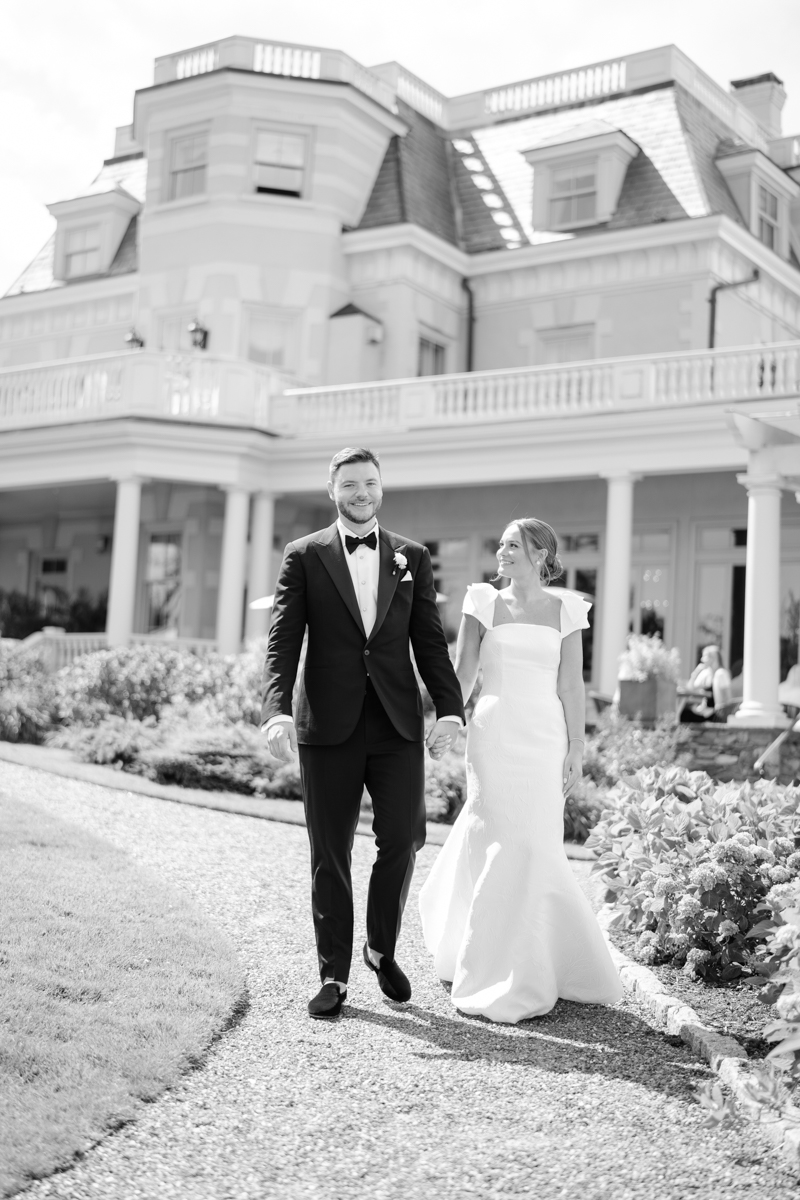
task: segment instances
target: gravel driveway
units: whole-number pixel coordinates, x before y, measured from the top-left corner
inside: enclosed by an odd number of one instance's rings
[[[308,851],[303,828],[179,805],[0,763],[0,789],[105,836],[192,897],[232,937],[248,970],[251,1006],[241,1023],[221,1040],[203,1068],[144,1111],[139,1121],[106,1140],[72,1170],[32,1186],[28,1196],[64,1200],[294,1200],[303,1196],[336,1200],[444,1200],[514,1196],[623,1200],[713,1200],[724,1197],[798,1197],[798,1184],[755,1134],[704,1130],[692,1091],[706,1071],[682,1044],[675,1046],[650,1029],[629,1001],[612,1010],[561,1002],[549,1016],[514,1028],[458,1016],[438,983],[422,946],[415,898],[437,852],[431,847],[421,852],[398,956],[413,981],[414,999],[402,1008],[384,1001],[364,965],[355,966],[343,1021],[310,1022],[304,1006],[316,987],[314,943],[309,911]],[[354,877],[362,910],[373,849],[370,838],[358,837],[354,849]]]

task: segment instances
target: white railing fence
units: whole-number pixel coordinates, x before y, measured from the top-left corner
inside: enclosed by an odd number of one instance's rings
[[[800,396],[800,342],[762,346],[591,361],[581,363],[442,376],[315,389],[290,389],[272,403],[272,429],[296,436],[322,436],[334,432],[391,430],[577,416],[582,414],[650,408],[665,408]]]
[[[76,659],[109,647],[106,632],[86,633],[68,633],[61,627],[49,626],[22,639],[0,639],[0,647],[7,653],[18,653],[35,651],[40,654],[49,671],[55,672],[73,663]],[[141,645],[175,649],[202,656],[216,651],[216,640],[187,637],[173,637],[162,634],[132,634],[130,645]]]
[[[174,355],[143,351],[126,351],[115,354],[0,370],[0,430],[135,415],[268,428],[270,401],[295,381],[269,367],[242,361],[216,359],[202,352]]]

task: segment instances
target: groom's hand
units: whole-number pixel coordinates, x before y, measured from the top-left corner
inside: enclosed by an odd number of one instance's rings
[[[293,720],[277,721],[267,730],[267,739],[269,752],[277,759],[284,762],[290,762],[297,753],[297,739]]]
[[[454,721],[438,720],[433,727],[426,741],[426,745],[432,758],[436,759],[440,758],[455,745],[460,727]]]

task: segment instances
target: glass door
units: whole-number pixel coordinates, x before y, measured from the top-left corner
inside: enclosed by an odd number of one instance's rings
[[[160,632],[177,635],[179,631],[180,613],[182,598],[182,533],[178,532],[150,533],[147,549],[145,575],[146,603],[145,607],[147,632]]]

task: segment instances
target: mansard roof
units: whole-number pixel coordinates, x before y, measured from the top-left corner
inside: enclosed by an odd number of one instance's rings
[[[118,189],[143,204],[145,197],[147,165],[143,154],[135,154],[124,158],[108,160],[83,196]],[[53,279],[55,234],[53,234],[29,265],[4,294],[10,296],[68,286],[64,281]],[[138,218],[134,215],[129,224],[112,261],[104,275],[111,276],[135,272],[138,266]]]
[[[566,235],[532,227],[533,170],[522,154],[528,149],[558,146],[587,136],[587,131],[621,130],[641,148],[627,168],[614,217],[594,230],[646,225],[681,218],[723,214],[742,226],[744,220],[714,160],[721,142],[735,135],[725,123],[677,82],[637,92],[577,102],[449,134],[404,105],[401,113],[409,126],[408,135],[392,139],[359,228],[414,222],[471,253],[508,247],[470,172],[462,165],[470,153],[456,148],[471,145],[484,164],[482,174],[488,177],[520,234],[519,244],[544,242],[590,233],[592,228]],[[449,198],[444,183],[445,163],[450,173]],[[441,208],[449,203],[452,219]]]

